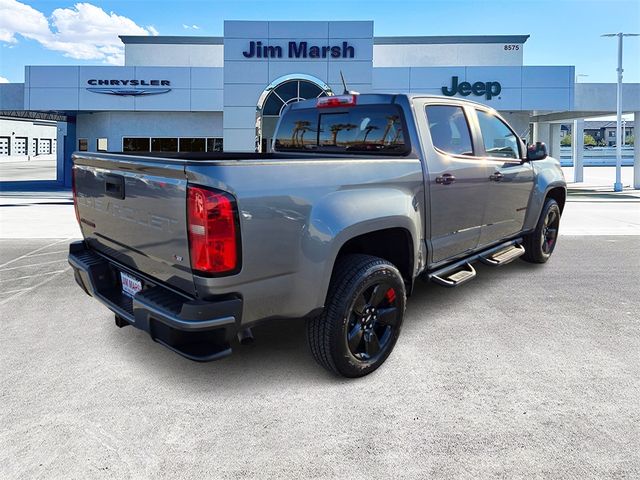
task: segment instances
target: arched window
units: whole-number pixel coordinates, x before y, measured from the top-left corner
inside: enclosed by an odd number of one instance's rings
[[[264,101],[262,108],[262,115],[266,116],[279,117],[286,105],[308,99],[316,98],[328,95],[330,91],[311,81],[299,79],[294,79],[285,81],[279,84],[272,89]]]

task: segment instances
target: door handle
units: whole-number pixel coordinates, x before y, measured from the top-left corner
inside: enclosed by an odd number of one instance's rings
[[[446,173],[441,176],[436,177],[435,181],[437,184],[448,185],[455,182],[456,178],[452,175],[448,173]]]
[[[503,174],[499,172],[495,172],[495,173],[489,176],[489,180],[498,182],[503,179],[504,175]]]

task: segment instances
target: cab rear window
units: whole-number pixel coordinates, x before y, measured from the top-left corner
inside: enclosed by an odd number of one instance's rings
[[[329,109],[297,109],[287,111],[281,121],[275,142],[275,148],[279,151],[303,151],[310,152],[369,154],[402,155],[408,153],[409,149],[404,119],[401,109],[396,105],[364,105],[352,107]]]

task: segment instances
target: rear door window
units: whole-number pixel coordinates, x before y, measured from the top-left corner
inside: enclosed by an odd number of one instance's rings
[[[426,114],[433,145],[442,152],[455,155],[473,156],[474,154],[469,126],[463,108],[459,106],[445,105],[431,105],[426,107]]]
[[[405,154],[410,150],[405,135],[405,124],[401,109],[396,105],[364,105],[339,109],[308,109],[300,110],[294,109],[287,112],[281,122],[275,142],[276,149],[280,151],[317,151],[329,153],[358,153]]]

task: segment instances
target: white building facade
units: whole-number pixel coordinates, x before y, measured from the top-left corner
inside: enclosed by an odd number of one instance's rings
[[[0,85],[0,112],[21,111],[63,115],[68,119],[66,128],[58,128],[57,149],[61,184],[69,185],[70,155],[73,150],[140,151],[241,151],[268,150],[278,116],[285,105],[305,98],[342,93],[341,73],[351,89],[359,92],[420,93],[464,97],[490,105],[503,114],[521,135],[548,142],[551,152],[560,155],[560,123],[594,114],[608,114],[615,111],[615,84],[576,84],[574,66],[523,66],[527,35],[407,37],[374,37],[372,21],[336,22],[225,21],[223,37],[121,37],[125,47],[125,66],[26,66],[24,84]],[[640,112],[640,84],[625,85],[625,112]],[[0,122],[0,138],[6,127]]]

